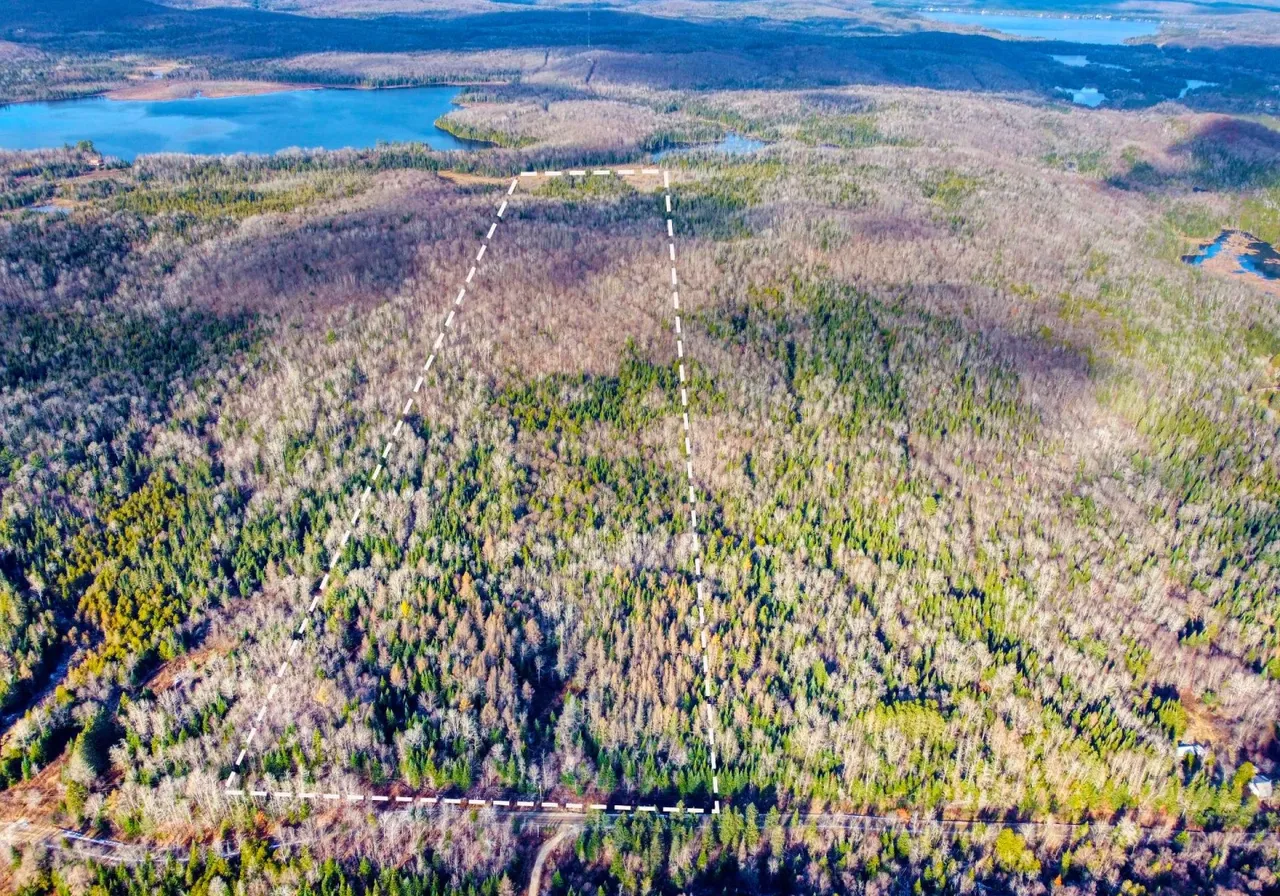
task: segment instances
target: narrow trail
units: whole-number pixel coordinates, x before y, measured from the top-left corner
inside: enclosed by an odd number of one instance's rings
[[[532,871],[528,891],[528,896],[537,896],[541,891],[542,877],[546,861],[554,850],[571,834],[576,834],[577,826],[561,828],[539,848]]]
[[[794,828],[811,827],[819,830],[855,832],[877,835],[885,831],[914,833],[957,834],[964,831],[1008,828],[1026,833],[1033,831],[1079,832],[1112,830],[1131,821],[1078,823],[1050,821],[1015,821],[905,817],[895,813],[882,815],[811,812],[799,812],[784,816],[783,825]],[[190,848],[184,845],[131,842],[89,837],[80,832],[23,816],[9,817],[0,810],[0,847],[39,845],[59,852],[72,853],[101,863],[135,865],[184,857]],[[534,808],[501,814],[485,813],[478,820],[483,823],[510,824],[509,815],[521,816],[525,825],[541,825],[556,832],[539,850],[530,879],[529,894],[535,896],[541,888],[543,870],[549,857],[567,836],[581,830],[586,820],[581,813],[572,811],[547,811]],[[1215,836],[1202,830],[1133,825],[1143,843],[1168,843],[1182,831],[1195,839]],[[270,842],[270,851],[315,843],[314,835]],[[0,893],[12,891],[11,870],[0,862]],[[215,850],[226,859],[240,854],[240,843],[230,843]],[[601,812],[597,817],[603,823],[613,823],[631,813]],[[460,810],[436,809],[427,812],[434,817]],[[713,824],[713,816],[707,815],[696,820],[699,825]],[[468,817],[460,812],[451,818]],[[418,808],[404,812],[424,812]]]

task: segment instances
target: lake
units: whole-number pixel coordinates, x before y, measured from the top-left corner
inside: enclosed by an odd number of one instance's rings
[[[290,147],[334,149],[371,147],[380,142],[423,142],[440,151],[474,148],[474,143],[456,138],[433,125],[436,119],[451,110],[459,89],[452,86],[377,90],[332,89],[296,90],[240,97],[183,99],[152,101],[114,100],[100,97],[63,101],[14,104],[0,108],[0,149],[30,149],[55,147],[90,139],[99,152],[131,161],[141,154],[167,152],[200,154],[273,153]]]
[[[1098,108],[1106,99],[1106,95],[1095,88],[1090,87],[1074,88],[1058,87],[1054,89],[1070,94],[1073,103],[1091,108]]]
[[[1207,86],[1217,86],[1216,82],[1205,81],[1194,79],[1186,79],[1186,85],[1179,91],[1178,98],[1185,98],[1188,92]]]
[[[1128,39],[1154,35],[1160,29],[1157,22],[1120,19],[1052,17],[1048,16],[936,12],[920,12],[925,18],[954,25],[974,26],[1015,36],[1087,44],[1119,45]]]
[[[1111,69],[1126,71],[1132,71],[1129,67],[1113,64],[1105,63],[1091,62],[1087,56],[1081,55],[1059,55],[1049,54],[1051,58],[1063,65],[1075,68],[1089,66],[1091,65],[1098,68]]]

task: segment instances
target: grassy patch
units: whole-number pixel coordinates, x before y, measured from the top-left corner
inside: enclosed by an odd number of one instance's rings
[[[1165,213],[1163,220],[1167,225],[1186,237],[1197,239],[1214,237],[1224,224],[1219,217],[1203,206],[1179,202]]]
[[[635,190],[622,178],[612,177],[586,176],[587,177],[564,177],[547,179],[537,190],[538,195],[572,201],[609,199],[634,194]]]
[[[639,146],[642,151],[652,153],[668,149],[692,146],[718,141],[726,136],[728,130],[716,123],[697,121],[656,131],[645,138]]]
[[[1190,250],[1190,242],[1208,240],[1216,236],[1226,223],[1207,208],[1189,203],[1178,203],[1169,209],[1154,227],[1151,238],[1155,245],[1155,255],[1170,262],[1177,262]]]
[[[759,160],[750,162],[730,163],[717,168],[712,175],[682,189],[680,195],[681,212],[677,217],[677,227],[700,237],[720,240],[740,238],[749,235],[751,231],[743,212],[762,201],[766,187],[780,176],[782,169],[780,161]]]
[[[1280,244],[1280,187],[1274,187],[1260,193],[1256,196],[1246,200],[1240,213],[1240,228],[1275,246]]]
[[[924,196],[949,211],[956,211],[967,197],[973,194],[981,184],[981,180],[975,176],[967,175],[950,169],[946,169],[931,174],[925,181],[922,188]]]
[[[812,118],[802,123],[796,133],[796,138],[807,145],[816,146],[821,145],[845,148],[859,148],[882,145],[901,145],[902,141],[884,134],[877,126],[874,117],[869,115],[838,115]]]
[[[150,187],[134,190],[119,196],[116,201],[118,208],[148,216],[179,213],[201,218],[243,218],[265,213],[285,213],[313,203],[356,194],[361,190],[361,181],[347,178],[326,178],[277,188],[267,185],[250,185],[212,182],[176,188]]]
[[[1270,359],[1280,356],[1280,332],[1260,324],[1253,324],[1245,332],[1245,347],[1251,355]]]
[[[1072,171],[1091,176],[1106,176],[1109,172],[1109,168],[1106,158],[1106,151],[1102,149],[1084,151],[1068,152],[1059,153],[1053,150],[1042,157],[1042,161],[1048,166],[1067,171]]]

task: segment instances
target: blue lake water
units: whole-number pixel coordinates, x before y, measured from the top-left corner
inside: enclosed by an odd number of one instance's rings
[[[1280,280],[1280,255],[1272,245],[1256,239],[1249,234],[1241,234],[1247,242],[1245,250],[1235,256],[1237,274],[1249,274],[1269,280]],[[1207,260],[1218,256],[1223,250],[1230,239],[1238,231],[1224,230],[1216,239],[1199,247],[1195,254],[1183,256],[1183,261],[1194,266],[1200,266]]]
[[[1153,35],[1158,31],[1159,23],[1120,19],[1070,18],[1046,16],[934,12],[920,12],[922,16],[932,20],[957,25],[975,26],[1015,36],[1089,44],[1119,45],[1128,39]]]
[[[202,154],[273,153],[290,147],[334,149],[371,147],[380,142],[422,142],[441,150],[472,148],[475,144],[456,138],[433,125],[436,119],[450,110],[459,90],[453,86],[379,90],[300,90],[241,97],[138,101],[111,100],[99,97],[66,101],[16,104],[0,107],[0,149],[29,149],[55,147],[90,139],[101,153],[129,160],[141,154],[164,152]]]
[[[1091,108],[1098,108],[1106,99],[1106,95],[1095,88],[1090,87],[1078,88],[1068,88],[1058,87],[1057,89],[1070,95],[1073,103]]]
[[[1184,257],[1189,264],[1198,266],[1207,260],[1215,257],[1221,252],[1230,236],[1231,231],[1223,231],[1215,240],[1200,247],[1195,255]]]
[[[1202,87],[1211,86],[1217,86],[1216,82],[1207,81],[1192,79],[1186,79],[1186,85],[1179,91],[1178,98],[1185,98],[1188,92]]]
[[[753,153],[768,145],[764,142],[733,133],[728,133],[725,137],[715,144],[703,144],[694,146],[674,147],[662,150],[653,154],[654,160],[660,160],[675,154],[697,152],[710,152],[728,155],[745,155]]]
[[[1083,67],[1091,65],[1100,68],[1112,69],[1126,71],[1132,71],[1129,67],[1113,64],[1105,63],[1091,62],[1087,56],[1081,55],[1055,55],[1051,54],[1050,58],[1068,67]]]
[[[1270,280],[1280,279],[1280,264],[1275,259],[1274,251],[1270,260],[1257,254],[1244,254],[1238,257],[1237,261],[1241,270]]]

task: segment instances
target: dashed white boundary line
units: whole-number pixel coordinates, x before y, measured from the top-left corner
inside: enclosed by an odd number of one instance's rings
[[[690,537],[694,568],[693,582],[695,587],[698,617],[698,631],[702,654],[704,703],[706,722],[704,732],[709,751],[714,812],[718,815],[720,808],[719,772],[715,739],[716,723],[716,707],[712,681],[708,632],[710,628],[706,613],[704,583],[702,569],[702,545],[698,525],[698,492],[694,475],[693,456],[693,437],[690,423],[688,390],[685,363],[685,349],[675,248],[672,195],[669,172],[662,171],[666,230],[670,268],[673,331],[678,367]]]
[[[386,440],[370,482],[363,490],[338,545],[330,557],[328,567],[314,590],[312,599],[296,628],[287,649],[288,656],[277,669],[275,678],[254,718],[254,722],[243,741],[225,785],[231,791],[268,708],[274,701],[280,682],[291,669],[291,659],[300,649],[301,639],[309,627],[312,614],[328,587],[335,568],[371,497],[373,487],[382,476],[388,456],[399,439],[423,385],[425,376],[430,370],[444,341],[446,334],[452,327],[456,312],[461,306],[467,293],[467,285],[471,282],[507,208],[508,200],[517,187],[520,179],[513,178],[495,214],[498,220],[492,222],[478,249],[472,264],[433,343],[432,349],[401,410],[397,422]]]
[[[715,734],[715,706],[710,667],[710,653],[702,571],[701,540],[698,533],[697,492],[693,471],[693,453],[678,276],[676,268],[672,197],[669,172],[656,168],[636,169],[576,169],[565,171],[525,171],[512,180],[505,196],[512,196],[521,178],[603,176],[662,175],[674,322],[674,334],[679,376],[687,493],[703,666],[706,721],[704,732],[711,760],[713,804],[709,814],[721,814]],[[234,786],[242,763],[267,709],[278,690],[278,683],[273,683],[227,779],[224,792],[229,796],[261,799],[382,804],[405,806],[489,808],[517,811],[549,811],[635,813],[704,815],[708,809],[675,805],[645,805],[516,800],[463,797],[418,796],[255,789]],[[290,656],[298,649],[312,613],[328,584],[337,559],[358,522],[372,491],[366,486],[339,547],[319,585],[289,647]],[[421,371],[428,373],[448,331],[477,269],[472,265]],[[423,376],[419,376],[381,455],[372,480],[376,483],[423,383]],[[477,265],[482,261],[499,222],[493,221],[474,258]],[[501,221],[509,203],[504,197],[495,215]],[[281,679],[291,668],[286,659],[275,675]]]
[[[491,808],[513,811],[532,811],[611,812],[615,814],[646,813],[701,816],[708,811],[700,807],[590,803],[427,796],[386,795],[373,793],[347,793],[235,788],[233,772],[228,778],[224,793],[229,796],[261,799],[385,804],[397,806]],[[715,769],[714,734],[711,726],[712,700],[702,585],[700,545],[696,527],[696,494],[693,481],[691,436],[686,436],[686,472],[689,484],[690,519],[695,559],[695,575],[703,649],[708,718],[707,736]],[[950,829],[1023,827],[1079,829],[1084,828],[1117,829],[1118,824],[1101,821],[1069,822],[1022,821],[1011,824],[974,819],[912,819],[906,827],[921,825]],[[674,232],[669,172],[654,168],[639,169],[548,171],[541,173],[546,177],[600,175],[662,174],[673,287],[678,287],[675,265]],[[901,824],[899,816],[841,813],[833,813],[828,818],[887,825],[885,829]],[[684,354],[678,288],[673,288],[677,356],[682,362]],[[684,368],[681,362],[681,397],[686,433],[689,429]],[[60,835],[88,842],[117,844],[113,841],[99,841],[66,829],[57,829]],[[254,717],[259,725],[278,686],[273,684],[263,705]],[[313,611],[330,577],[326,572],[307,611]],[[239,767],[256,733],[256,724],[247,737],[236,762]],[[444,338],[443,330],[437,337],[432,354],[424,365],[423,372],[428,371]],[[370,492],[367,487],[350,524],[354,529]],[[397,436],[413,401],[410,397],[393,432],[392,440]],[[16,827],[30,825],[26,819],[18,819],[0,833],[1,841]],[[1181,829],[1195,837],[1206,837],[1208,832],[1201,830]],[[509,203],[504,198],[496,214],[501,219]],[[477,270],[473,264],[464,280],[469,285]],[[460,305],[465,295],[465,285],[455,299],[455,306]],[[412,391],[417,395],[424,378],[419,376]],[[518,177],[509,186],[506,196],[512,195],[518,183]],[[720,814],[721,808],[717,798],[710,814]],[[485,236],[486,243],[496,231],[496,221]],[[486,247],[483,243],[476,257],[477,263],[483,257]],[[525,171],[520,177],[537,177],[539,172]],[[1140,830],[1167,833],[1163,828],[1139,828]],[[718,782],[713,775],[713,790],[718,796]],[[384,460],[391,448],[388,444],[381,455]],[[303,620],[298,633],[304,632],[307,619]],[[344,546],[350,534],[350,528],[343,536]],[[383,466],[380,462],[375,475],[375,481]],[[446,328],[454,316],[451,309]],[[336,561],[330,561],[330,572]]]
[[[708,747],[711,767],[711,787],[714,800],[712,812],[718,815],[720,811],[719,771],[715,738],[716,724],[715,694],[713,690],[710,657],[709,631],[711,626],[707,619],[702,562],[702,543],[698,527],[698,495],[693,466],[693,439],[690,421],[684,338],[682,322],[674,233],[673,202],[669,171],[656,168],[641,169],[545,171],[540,174],[545,177],[600,175],[662,175],[665,222],[670,268],[670,282],[673,311],[673,329],[679,378],[689,525],[694,567],[693,580],[697,599],[698,633],[702,655],[705,725],[703,732]],[[524,171],[520,177],[539,177],[537,171]],[[674,807],[663,807],[664,812],[674,811]]]
[[[655,813],[674,815],[691,815],[718,814],[718,807],[709,813],[705,808],[679,805],[644,805],[613,803],[495,799],[460,796],[455,797],[429,796],[389,795],[373,793],[263,789],[227,787],[224,791],[227,796],[280,801],[295,801],[321,803],[362,803],[395,805],[403,808],[420,807],[490,808],[515,812],[564,811],[583,813],[606,812],[616,814]]]

